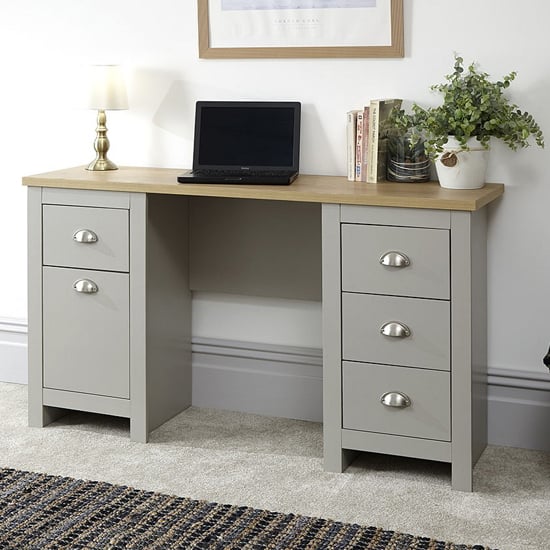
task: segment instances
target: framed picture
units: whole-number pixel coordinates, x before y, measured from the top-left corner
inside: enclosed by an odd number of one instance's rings
[[[404,57],[403,22],[403,0],[198,0],[199,58],[297,58],[362,57]]]

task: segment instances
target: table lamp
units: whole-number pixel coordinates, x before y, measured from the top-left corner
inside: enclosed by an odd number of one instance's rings
[[[128,109],[127,93],[121,69],[118,65],[95,65],[91,67],[88,108],[98,110],[96,134],[94,145],[97,157],[88,165],[87,170],[100,171],[119,169],[116,165],[106,157],[110,144],[107,137],[106,116],[105,110],[123,110]]]

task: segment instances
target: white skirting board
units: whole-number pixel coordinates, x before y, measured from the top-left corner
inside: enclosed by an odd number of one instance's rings
[[[537,373],[504,369],[489,369],[488,382],[488,437],[491,444],[523,448],[538,449],[550,452],[550,372],[542,363],[541,356],[541,372]]]
[[[27,384],[27,325],[25,321],[9,319],[0,319],[0,381],[5,382]]]
[[[322,358],[320,349],[303,348],[203,338],[196,338],[193,343],[193,405],[315,421],[322,420]],[[550,372],[541,364],[540,373],[490,368],[488,378],[488,422],[489,444],[550,451]],[[23,321],[0,320],[0,382],[27,383],[27,327]]]
[[[193,357],[193,383],[192,402],[194,406],[226,409],[282,417],[322,422],[322,355],[319,349],[302,348],[274,345],[258,344],[201,338],[193,341],[192,347]]]

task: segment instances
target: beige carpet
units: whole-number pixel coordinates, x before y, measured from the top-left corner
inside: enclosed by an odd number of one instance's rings
[[[365,454],[344,474],[325,473],[322,468],[322,438],[319,424],[230,412],[191,408],[155,431],[147,445],[130,442],[128,421],[75,412],[45,429],[26,427],[27,386],[0,383],[0,466],[81,478],[100,480],[199,499],[309,515],[380,527],[460,543],[483,544],[502,550],[547,550],[550,546],[550,453],[489,446],[479,461],[474,473],[475,493],[450,491],[450,467],[445,464]]]

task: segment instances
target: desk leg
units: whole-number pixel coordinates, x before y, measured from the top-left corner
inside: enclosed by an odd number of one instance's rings
[[[453,306],[451,316],[452,344],[452,400],[452,489],[464,491],[472,491],[473,466],[487,445],[487,331],[486,292],[487,283],[486,264],[486,208],[476,212],[452,212],[451,217],[452,230],[451,253],[451,297]]]
[[[357,451],[336,448],[338,446],[333,444],[325,448],[324,455],[324,470],[328,472],[341,473],[345,471],[357,457],[358,453]]]
[[[341,291],[340,270],[340,206],[332,204],[322,204],[322,229],[323,315],[323,428],[324,450],[324,469],[333,472],[343,472],[351,460],[350,454],[342,449],[341,432],[342,428],[341,339],[341,308],[340,295]]]
[[[135,442],[142,443],[147,443],[149,438],[149,433],[146,424],[144,424],[143,419],[138,416],[142,415],[138,415],[130,417],[130,439]]]
[[[65,415],[68,411],[65,409],[60,409],[55,407],[43,406],[39,403],[31,402],[31,391],[29,387],[29,397],[28,420],[29,427],[39,427],[41,428],[46,426]]]
[[[146,442],[151,431],[191,405],[191,295],[188,278],[188,199],[184,197],[136,194],[131,194],[130,225],[130,428],[132,441]]]

